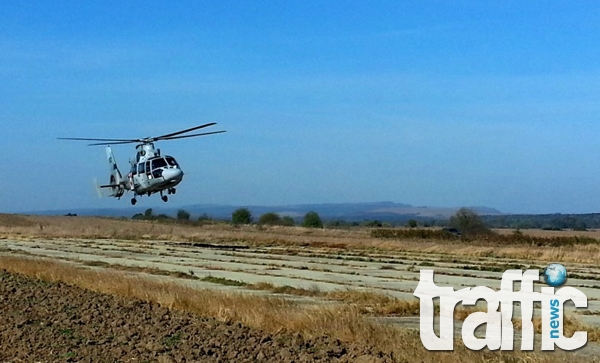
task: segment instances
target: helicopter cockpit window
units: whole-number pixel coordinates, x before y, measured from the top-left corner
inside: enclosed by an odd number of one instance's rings
[[[141,174],[145,172],[144,163],[140,163],[139,165],[138,163],[138,173]]]
[[[155,169],[167,166],[167,164],[165,160],[161,158],[157,158],[152,160],[152,170],[156,170]]]
[[[167,157],[165,158],[167,162],[170,166],[177,167],[178,167],[178,165],[174,158],[172,157]]]

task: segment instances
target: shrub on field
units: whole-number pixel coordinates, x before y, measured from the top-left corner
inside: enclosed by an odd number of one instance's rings
[[[202,215],[198,217],[198,222],[203,223],[215,222],[214,221],[214,219],[207,214],[205,213],[202,214]]]
[[[179,209],[176,216],[177,218],[177,220],[184,221],[182,220],[188,221],[190,218],[190,213],[182,209]]]
[[[598,239],[582,236],[564,236],[542,237],[526,235],[520,231],[507,235],[493,234],[468,238],[463,237],[462,240],[469,240],[475,244],[521,245],[525,245],[541,247],[546,246],[551,247],[581,245],[582,244],[596,244],[600,243]],[[377,238],[404,239],[421,239],[444,240],[450,241],[460,239],[455,235],[444,230],[422,229],[372,229],[371,236]]]
[[[480,216],[474,211],[470,209],[466,208],[460,208],[449,220],[450,226],[460,230],[463,235],[467,237],[484,236],[494,234],[485,224],[482,220]]]
[[[239,208],[232,213],[232,223],[235,224],[248,224],[252,223],[252,216],[250,211],[246,208]]]
[[[366,227],[372,227],[370,228],[377,227],[382,227],[383,225],[383,223],[381,221],[377,220],[367,220],[363,222],[362,225]]]
[[[418,222],[414,219],[409,219],[406,224],[407,227],[412,228],[416,228],[418,226]]]
[[[147,208],[143,214],[139,213],[138,213],[133,216],[132,215],[132,219],[137,220],[152,220],[156,218],[156,217],[153,213],[153,209],[151,208]]]
[[[312,211],[309,211],[304,217],[304,219],[302,225],[303,227],[316,228],[323,228],[323,223],[320,217],[316,212]]]
[[[294,226],[295,224],[295,222],[293,218],[289,216],[284,216],[281,220],[281,224],[285,226]]]
[[[282,221],[281,217],[277,214],[273,212],[269,212],[260,216],[258,223],[260,225],[281,225]]]
[[[427,229],[378,229],[380,228],[371,230],[371,236],[376,238],[419,239],[449,240],[455,240],[459,238],[458,236],[449,232],[441,230]]]

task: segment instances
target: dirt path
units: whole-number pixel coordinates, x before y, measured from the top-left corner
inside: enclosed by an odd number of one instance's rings
[[[157,305],[137,300],[129,300],[89,291],[61,283],[50,283],[0,271],[0,339],[1,343],[0,362],[234,362],[392,362],[391,357],[362,347],[346,345],[329,338],[305,339],[299,334],[268,334],[237,324],[229,324],[216,320],[170,310]]]

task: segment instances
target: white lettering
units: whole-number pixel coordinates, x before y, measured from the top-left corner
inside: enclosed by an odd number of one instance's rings
[[[587,332],[577,332],[570,338],[563,337],[563,305],[565,301],[572,300],[576,307],[587,307],[587,296],[573,287],[565,287],[554,293],[554,287],[542,287],[541,293],[533,291],[533,282],[539,280],[539,270],[508,270],[503,273],[500,291],[495,291],[487,287],[481,286],[454,291],[454,287],[440,287],[433,282],[434,270],[421,270],[419,283],[414,293],[420,300],[420,337],[427,350],[453,350],[454,332],[454,308],[461,300],[463,305],[476,305],[479,300],[485,300],[487,304],[487,312],[475,312],[467,316],[462,326],[462,338],[466,347],[473,350],[479,350],[486,347],[491,350],[514,350],[513,302],[519,301],[521,307],[522,331],[521,350],[533,350],[534,337],[533,314],[534,302],[542,302],[542,350],[554,350],[555,345],[564,350],[573,350],[581,347],[587,343]],[[439,298],[440,310],[440,337],[436,335],[434,327],[435,298]],[[483,324],[487,324],[485,338],[477,338],[474,331]],[[521,281],[521,290],[515,293],[513,286],[514,281]]]

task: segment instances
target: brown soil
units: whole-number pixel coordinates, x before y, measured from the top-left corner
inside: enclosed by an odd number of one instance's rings
[[[394,360],[388,355],[362,346],[348,345],[330,338],[304,339],[301,335],[289,333],[269,334],[237,324],[229,324],[213,319],[171,310],[149,302],[127,299],[98,293],[61,283],[54,283],[28,278],[0,270],[0,362],[224,362],[390,362]]]

